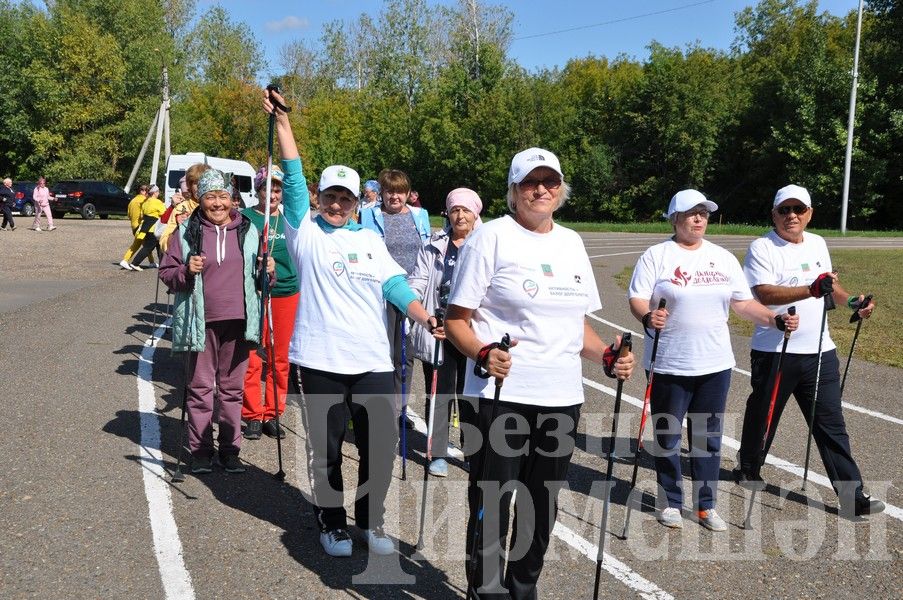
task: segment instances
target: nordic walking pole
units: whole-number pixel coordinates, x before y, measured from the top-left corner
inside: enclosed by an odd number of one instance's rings
[[[420,524],[418,540],[416,547],[418,551],[423,549],[423,536],[425,524],[425,515],[427,492],[427,483],[429,476],[429,467],[432,460],[432,442],[434,426],[437,388],[438,378],[438,371],[443,362],[440,355],[442,348],[442,340],[436,339],[435,343],[432,366],[431,389],[428,410],[426,461],[424,469],[424,475],[420,519]],[[435,316],[437,323],[436,328],[443,326],[444,312],[442,308],[437,308]],[[447,421],[443,420],[445,427],[447,428]]]
[[[632,510],[632,506],[630,502],[630,494],[635,489],[638,473],[639,459],[640,453],[643,448],[643,438],[647,415],[651,397],[651,393],[654,375],[654,369],[659,341],[660,329],[656,329],[653,341],[651,356],[649,375],[644,397],[644,402],[641,417],[637,440],[637,449],[634,458],[633,469],[627,503],[625,521],[621,536],[621,539],[627,540],[630,519]],[[661,298],[658,307],[659,310],[666,308],[666,298]]]
[[[406,379],[406,344],[407,340],[406,329],[406,316],[401,313],[401,338],[400,342],[401,346],[401,399],[402,403],[401,412],[401,436],[402,474],[401,479],[406,481],[406,467],[407,451],[406,440],[407,418]]]
[[[827,312],[835,307],[831,293],[827,293],[824,297],[824,302],[819,341],[817,350],[818,354],[815,387],[809,417],[807,441],[804,469],[804,475],[801,490],[805,491],[808,475],[809,464],[814,421],[816,412],[816,405],[820,380],[820,374],[822,363],[822,348],[827,316]]]
[[[598,600],[599,588],[604,552],[608,516],[610,501],[610,489],[609,485],[612,481],[613,469],[614,450],[616,439],[620,408],[622,397],[623,379],[618,379],[615,399],[611,438],[611,442],[608,455],[606,477],[605,496],[603,502],[603,511],[600,529],[600,540],[597,553],[595,577],[594,600]],[[617,358],[625,357],[632,348],[631,332],[623,332]]]
[[[490,442],[489,437],[489,432],[497,416],[500,394],[504,379],[496,378],[494,395],[490,409],[490,416],[483,448],[480,455],[479,477],[477,484],[479,496],[477,520],[475,524],[470,550],[469,560],[467,568],[468,582],[467,598],[478,597],[476,592],[479,586],[474,580],[476,575],[477,553],[479,548],[484,514],[483,497],[483,489],[480,483],[486,479],[487,456]],[[511,344],[510,336],[506,332],[496,348],[504,352],[508,352]]]
[[[766,417],[765,430],[762,441],[757,467],[757,475],[765,461],[767,443],[770,433],[774,409],[779,391],[782,374],[783,362],[789,340],[791,335],[790,331],[785,329],[783,336],[782,348],[779,357],[768,411]],[[753,487],[743,526],[744,529],[750,529],[750,520],[756,495],[759,486]],[[788,314],[792,316],[796,311],[795,305],[788,308]]]
[[[156,283],[155,298],[153,308],[153,317],[152,328],[151,343],[153,343],[155,339],[155,332],[157,324],[158,306],[159,296],[160,279],[158,275],[156,278]],[[858,334],[858,327],[857,332]]]
[[[857,324],[844,371],[840,387],[840,395],[842,399],[848,371],[853,353],[860,331],[863,320],[858,311],[868,306],[872,299],[872,295],[870,294],[865,296],[862,301],[854,305],[854,311],[850,318],[850,323],[856,322]]]

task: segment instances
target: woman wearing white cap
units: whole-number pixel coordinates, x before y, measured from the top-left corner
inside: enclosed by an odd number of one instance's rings
[[[446,203],[447,226],[431,235],[429,242],[421,248],[415,267],[408,279],[410,286],[422,301],[428,312],[435,314],[446,309],[455,266],[460,249],[471,232],[481,224],[480,215],[482,202],[477,193],[467,188],[456,188],[447,194]],[[462,396],[465,376],[466,358],[448,340],[441,344],[441,365],[438,369],[435,412],[430,416],[427,403],[427,418],[433,420],[433,459],[429,466],[430,475],[441,477],[447,476],[448,419],[452,398]],[[422,361],[427,395],[431,393],[435,344],[434,337],[425,328],[417,327],[412,333],[412,344],[415,356]],[[472,423],[470,405],[461,403],[464,422]]]
[[[799,316],[777,315],[754,299],[738,261],[730,252],[704,239],[709,217],[719,207],[696,189],[681,190],[671,198],[667,214],[675,233],[670,239],[647,249],[637,262],[628,290],[630,310],[644,326],[648,337],[644,346],[644,369],[650,369],[653,329],[660,331],[650,403],[657,449],[655,460],[658,486],[665,496],[659,499],[659,522],[668,527],[681,528],[683,502],[680,448],[681,426],[686,415],[691,449],[690,460],[693,478],[693,503],[699,523],[712,531],[726,531],[726,524],[715,510],[720,464],[722,421],[734,360],[727,321],[729,307],[742,317],[759,325],[794,331]],[[657,308],[661,299],[666,299],[666,308]]]
[[[618,359],[588,323],[586,316],[602,307],[591,264],[579,235],[553,222],[553,215],[570,193],[557,157],[547,150],[531,148],[514,155],[509,172],[507,201],[510,214],[480,226],[463,245],[455,270],[446,324],[446,335],[468,359],[464,394],[475,406],[479,448],[471,448],[470,436],[465,437],[471,457],[467,550],[479,538],[473,569],[468,565],[469,597],[500,594],[512,598],[534,598],[555,518],[557,493],[569,467],[583,395],[581,357],[604,365],[610,377],[628,378],[635,362],[632,353]],[[503,574],[509,506],[514,489],[517,535]],[[504,381],[493,422],[495,385],[489,377]],[[505,333],[511,336],[511,349],[507,352],[495,346]]]
[[[429,330],[437,329],[436,319],[428,314],[408,286],[405,271],[392,259],[379,236],[351,220],[360,190],[360,178],[353,169],[340,165],[328,166],[322,173],[318,189],[319,214],[315,220],[308,219],[309,193],[287,114],[273,107],[269,94],[282,103],[279,93],[264,91],[264,111],[275,115],[283,172],[283,212],[288,250],[297,265],[301,298],[289,350],[290,384],[294,393],[303,390],[303,415],[307,437],[308,466],[314,509],[320,531],[319,542],[330,556],[351,556],[352,548],[344,506],[341,450],[349,410],[360,460],[358,468],[358,497],[355,502],[355,518],[372,553],[387,554],[394,552],[394,543],[383,531],[385,502],[394,462],[397,435],[393,393],[393,365],[385,328],[387,301]]]

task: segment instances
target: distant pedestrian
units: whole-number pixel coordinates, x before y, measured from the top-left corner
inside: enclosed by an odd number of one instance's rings
[[[127,207],[127,212],[130,223],[133,240],[130,246],[126,251],[119,265],[122,269],[131,270],[130,262],[135,253],[140,249],[142,242],[136,235],[140,226],[142,217],[142,206],[146,199],[149,185],[143,184],[139,188],[139,192],[129,203]]]
[[[165,205],[159,197],[160,191],[158,186],[152,185],[149,189],[147,198],[142,205],[141,224],[136,234],[136,240],[141,240],[142,244],[140,249],[131,260],[130,267],[134,270],[141,270],[140,265],[144,259],[152,257],[153,250],[157,251],[158,262],[162,262],[162,257],[155,231],[155,226],[166,209]],[[152,268],[158,267],[158,263],[151,262],[148,266]]]
[[[419,192],[416,190],[411,190],[407,201],[408,205],[415,207],[420,208],[422,207],[419,198]]]
[[[381,193],[380,184],[375,180],[367,180],[364,184],[364,188],[358,213],[364,209],[372,208],[377,205]]]
[[[32,229],[36,231],[42,231],[40,224],[40,219],[42,212],[47,219],[47,231],[51,231],[57,228],[53,225],[53,219],[49,204],[50,193],[46,185],[46,181],[44,177],[39,177],[37,184],[33,192],[33,197],[35,213]]]
[[[15,193],[12,189],[12,180],[9,178],[4,178],[2,187],[0,185],[0,211],[3,215],[2,226],[0,226],[0,230],[6,230],[8,226],[13,232],[16,228],[11,211],[15,204]]]
[[[186,187],[181,189],[184,200],[176,206],[171,214],[174,219],[170,218],[159,237],[160,247],[166,252],[168,245],[168,240],[171,235],[182,222],[191,214],[192,214],[198,205],[198,183],[200,178],[203,173],[211,168],[207,165],[203,163],[196,163],[188,168],[185,173]]]

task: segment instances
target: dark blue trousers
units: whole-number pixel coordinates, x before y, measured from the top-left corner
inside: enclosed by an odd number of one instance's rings
[[[689,457],[693,487],[693,505],[702,511],[715,506],[720,469],[720,453],[724,410],[731,377],[731,369],[715,373],[695,376],[681,376],[655,373],[650,401],[655,440],[655,444],[647,449],[654,456],[659,490],[664,491],[668,507],[683,508],[683,496],[680,447],[682,435],[682,422],[686,416],[691,451]]]

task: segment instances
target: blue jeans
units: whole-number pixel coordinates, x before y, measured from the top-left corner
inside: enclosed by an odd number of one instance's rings
[[[659,488],[664,491],[668,507],[683,508],[683,495],[680,446],[682,435],[682,423],[686,415],[691,451],[689,457],[693,487],[693,504],[701,510],[707,510],[715,506],[720,469],[720,453],[724,410],[731,377],[731,369],[715,373],[695,376],[681,376],[655,373],[650,400],[655,440],[655,446],[649,449],[654,456]]]

